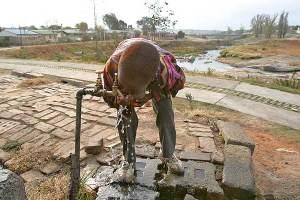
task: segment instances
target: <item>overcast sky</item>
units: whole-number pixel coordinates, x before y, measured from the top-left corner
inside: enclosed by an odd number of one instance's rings
[[[268,14],[279,13],[283,10],[289,11],[289,23],[292,25],[300,25],[300,0],[184,0],[168,0],[171,9],[173,9],[178,23],[175,28],[179,29],[226,30],[228,25],[234,29],[238,29],[242,25],[249,28],[251,18],[258,13],[266,13]],[[0,7],[1,7],[0,16],[0,27],[13,27],[34,25],[38,26],[42,25],[61,24],[64,26],[73,26],[80,21],[84,21],[93,27],[93,7],[92,0],[1,0]],[[96,11],[99,24],[102,24],[102,16],[106,13],[112,12],[116,14],[118,18],[123,20],[129,24],[136,26],[136,21],[142,17],[149,14],[144,5],[145,0],[96,0]]]

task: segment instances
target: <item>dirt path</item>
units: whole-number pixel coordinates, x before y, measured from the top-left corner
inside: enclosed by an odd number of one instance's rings
[[[254,155],[254,161],[256,176],[256,180],[258,187],[264,195],[268,194],[272,195],[277,199],[300,199],[300,144],[292,143],[282,138],[275,137],[266,132],[256,129],[250,128],[246,131],[252,138],[256,142],[256,147]]]

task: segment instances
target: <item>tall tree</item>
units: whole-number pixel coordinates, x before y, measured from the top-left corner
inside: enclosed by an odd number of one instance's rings
[[[174,27],[178,21],[173,19],[174,15],[174,11],[168,8],[169,7],[169,3],[167,1],[155,0],[147,0],[145,3],[145,5],[148,9],[150,11],[150,15],[149,17],[151,20],[151,29],[154,34],[157,30],[158,29],[165,30],[171,27],[172,26]]]
[[[255,37],[259,37],[259,35],[263,33],[264,16],[264,15],[257,14],[257,15],[252,18],[251,22],[251,26],[253,33],[254,31]]]
[[[119,25],[119,29],[122,30],[126,30],[127,28],[127,23],[122,20],[120,20],[118,21]]]
[[[243,25],[241,25],[239,30],[239,34],[243,34],[245,31],[245,29]]]
[[[119,21],[114,13],[108,13],[110,14],[106,14],[103,16],[103,20],[104,24],[108,26],[110,28],[108,29],[114,30],[118,30],[119,28]]]
[[[230,34],[228,35],[232,34],[233,31],[229,25],[227,28],[227,34]]]
[[[283,11],[280,16],[278,24],[278,38],[284,38],[288,30],[288,12]]]
[[[51,25],[50,24],[49,29],[53,30],[57,30],[61,29],[61,26],[59,25]]]
[[[275,14],[271,17],[270,15],[264,15],[264,21],[263,28],[265,36],[265,38],[271,38],[272,34],[274,33],[276,28],[276,24],[277,14]]]
[[[138,27],[142,29],[143,35],[148,35],[148,33],[153,32],[155,32],[155,27],[151,18],[149,17],[143,17],[143,18],[137,21],[137,23]]]
[[[87,33],[88,28],[88,24],[85,22],[81,22],[77,24],[74,26],[80,30],[80,31],[85,33],[86,31]]]

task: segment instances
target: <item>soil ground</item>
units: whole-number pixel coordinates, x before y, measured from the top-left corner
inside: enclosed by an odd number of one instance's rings
[[[69,43],[55,44],[43,45],[29,46],[21,48],[17,48],[7,49],[0,51],[0,56],[8,58],[34,59],[41,60],[68,61],[73,61],[87,63],[105,63],[106,61],[115,49],[121,40],[111,41],[99,41],[98,44],[99,48],[98,55],[98,59],[96,55],[95,42],[87,42]],[[161,47],[170,51],[176,55],[197,55],[206,51],[204,50],[215,49],[219,46],[230,45],[229,41],[225,40],[182,40],[169,40],[171,41],[166,40],[162,41],[156,41]]]
[[[195,102],[192,103],[193,110],[187,109],[188,102],[186,100],[176,99],[174,103],[175,107],[186,115],[203,120],[207,119],[214,120],[218,119],[232,121],[239,123],[245,129],[247,134],[255,141],[256,145],[254,156],[253,155],[255,169],[256,181],[261,197],[267,195],[272,196],[276,199],[300,199],[300,135],[299,131],[267,122],[258,118],[220,107],[203,103]]]

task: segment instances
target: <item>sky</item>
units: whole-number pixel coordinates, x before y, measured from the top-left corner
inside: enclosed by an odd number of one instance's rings
[[[178,22],[175,28],[180,29],[220,30],[226,30],[228,26],[234,29],[238,29],[242,26],[249,28],[251,18],[255,15],[261,13],[271,14],[278,13],[284,10],[289,12],[289,25],[300,25],[300,0],[184,0],[168,0],[170,8],[174,10],[176,19]],[[61,24],[64,26],[72,26],[82,21],[87,22],[92,28],[94,23],[93,4],[93,0],[1,0],[0,7],[0,27],[14,27],[34,25],[38,27],[42,25]],[[136,27],[136,21],[142,17],[150,14],[144,4],[145,0],[95,0],[96,4],[96,12],[98,24],[103,24],[102,20],[102,16],[107,13],[115,13],[118,18]]]

